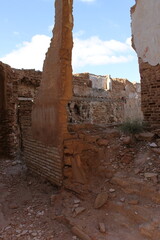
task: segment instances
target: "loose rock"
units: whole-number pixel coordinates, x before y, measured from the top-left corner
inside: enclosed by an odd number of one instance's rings
[[[108,198],[108,194],[106,192],[102,192],[98,194],[95,201],[94,205],[94,209],[95,207],[96,209],[101,207],[107,202]]]
[[[99,223],[99,230],[101,233],[105,233],[106,231],[105,224],[103,223]]]

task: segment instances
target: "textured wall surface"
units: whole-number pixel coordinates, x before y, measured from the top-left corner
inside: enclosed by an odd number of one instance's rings
[[[133,9],[132,14],[132,28],[133,38],[135,49],[138,55],[143,61],[144,62],[148,62],[149,64],[154,66],[160,63],[160,41],[159,43],[160,35],[160,19],[159,15],[160,9],[160,1],[158,0],[137,0],[136,7]]]
[[[143,115],[141,111],[141,101],[140,84],[134,84],[130,82],[126,79],[119,79],[117,78],[113,79],[107,76],[98,76],[91,74],[83,73],[85,74],[77,74],[73,76],[73,96],[72,100],[68,104],[68,123],[82,123],[105,124],[103,125],[110,124],[120,123],[128,119],[133,120],[137,119],[141,120],[143,119]],[[107,86],[107,81],[109,81],[111,87],[108,91]],[[97,78],[98,79],[97,84],[93,84]]]
[[[71,98],[72,92],[72,75],[71,58],[73,42],[72,39],[72,29],[73,25],[72,10],[72,1],[56,0],[55,5],[56,8],[55,25],[53,32],[53,37],[51,41],[50,47],[46,55],[43,69],[42,80],[38,94],[35,103],[33,110],[32,120],[34,136],[41,141],[49,144],[56,145],[61,143],[63,139],[63,133],[67,131],[66,120],[66,107],[67,101]]]
[[[18,138],[17,117],[17,105],[18,99],[17,82],[16,75],[12,69],[7,65],[0,62],[0,88],[1,86],[0,95],[0,147],[0,151],[1,155],[9,156],[11,157],[15,157],[17,153],[18,147]]]
[[[55,7],[56,11],[55,18],[55,24],[53,32],[53,37],[44,62],[41,85],[40,86],[33,106],[32,119],[32,125],[30,133],[28,132],[24,138],[24,152],[26,161],[28,166],[32,171],[45,177],[52,182],[61,185],[63,178],[62,172],[63,166],[63,140],[68,132],[67,127],[67,113],[66,106],[72,95],[72,75],[71,58],[73,42],[72,37],[73,20],[72,13],[72,0],[55,0]]]
[[[132,32],[133,36],[132,40],[133,42],[133,46],[135,49],[139,58],[139,66],[141,79],[141,83],[142,89],[141,88],[142,102],[142,109],[144,116],[144,120],[151,125],[154,126],[160,125],[160,19],[159,15],[160,9],[160,0],[137,0],[136,4],[132,7],[131,11],[132,19]]]
[[[142,108],[144,115],[144,120],[152,126],[159,127],[160,125],[160,67],[159,63],[157,66],[151,66],[151,65],[140,60],[139,59],[141,77],[142,93]]]

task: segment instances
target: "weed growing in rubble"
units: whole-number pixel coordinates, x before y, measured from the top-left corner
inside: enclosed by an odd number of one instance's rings
[[[120,129],[123,133],[128,134],[133,134],[131,135],[136,134],[137,134],[144,131],[144,125],[142,121],[138,120],[132,120],[134,121],[129,120],[121,124]]]

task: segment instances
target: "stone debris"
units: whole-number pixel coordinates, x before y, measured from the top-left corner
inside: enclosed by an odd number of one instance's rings
[[[78,199],[74,199],[74,204],[80,204],[81,201]]]
[[[110,193],[114,193],[116,190],[112,188],[110,189],[109,190]]]
[[[71,232],[75,235],[80,239],[83,240],[94,240],[90,237],[83,231],[78,227],[77,226],[73,226],[71,229]]]
[[[125,200],[125,197],[124,197],[120,199],[121,202],[125,202],[126,198]]]
[[[86,210],[84,207],[76,207],[74,210],[73,217],[75,217],[80,214]]]
[[[95,200],[94,204],[94,208],[99,209],[97,208],[101,208],[105,203],[106,205],[106,203],[108,199],[108,193],[106,192],[102,192],[98,194]]]
[[[128,136],[121,138],[121,139],[123,143],[123,144],[128,145],[130,145],[132,142],[132,138],[129,136]]]
[[[105,233],[106,232],[106,228],[104,223],[99,223],[99,230],[101,233]]]
[[[138,140],[147,141],[149,142],[152,141],[155,135],[154,133],[150,132],[145,132],[135,135]]]
[[[153,148],[157,148],[157,144],[153,142],[154,143],[150,143],[149,146]]]

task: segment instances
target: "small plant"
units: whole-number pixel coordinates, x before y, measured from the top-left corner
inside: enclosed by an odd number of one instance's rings
[[[144,125],[142,121],[138,120],[134,120],[130,121],[132,120],[127,120],[127,121],[121,124],[120,129],[124,134],[129,134],[134,135],[132,134],[137,134],[144,131]]]

